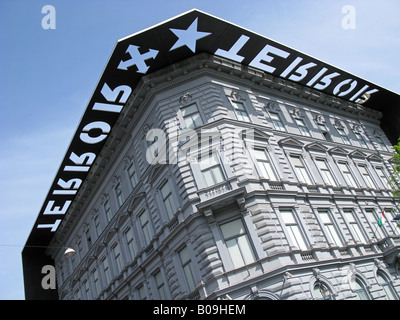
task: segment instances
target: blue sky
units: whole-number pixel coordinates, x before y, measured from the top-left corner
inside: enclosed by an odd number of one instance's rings
[[[184,0],[115,1],[0,0],[0,128],[1,132],[0,149],[0,269],[0,299],[24,299],[21,252],[82,115],[118,39],[139,31],[191,9],[196,8],[251,30],[345,70],[395,92],[400,93],[400,21],[398,17],[400,2],[396,0],[369,1],[313,0],[251,0],[247,1],[227,0],[204,0],[198,1]],[[56,29],[43,30],[41,23],[45,14],[41,13],[43,5],[53,5],[56,11]],[[355,10],[356,24],[354,29],[343,29],[342,24],[344,5],[352,5]]]

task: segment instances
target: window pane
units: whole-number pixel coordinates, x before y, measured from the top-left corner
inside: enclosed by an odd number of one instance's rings
[[[341,171],[345,180],[348,185],[353,187],[357,187],[357,185],[349,168],[347,164],[345,163],[338,163],[339,168]]]
[[[190,105],[181,109],[182,111],[182,113],[184,117],[198,112],[196,105],[192,104],[193,105]]]
[[[239,249],[239,247],[236,239],[231,239],[233,240],[226,241],[226,245],[229,253],[232,260],[232,262],[235,268],[237,268],[241,267],[245,265],[245,263]]]
[[[329,225],[327,225],[327,230],[330,236],[333,241],[337,246],[341,246],[343,245],[335,228],[333,224]]]
[[[221,166],[217,157],[214,153],[213,154],[209,155],[211,154],[201,155],[199,158],[199,167],[203,175],[206,185],[207,186],[211,186],[218,183],[225,181],[224,175]]]
[[[132,189],[133,188],[135,188],[135,185],[136,187],[138,181],[135,169],[133,162],[128,169],[128,173]]]
[[[317,159],[316,161],[317,165],[320,170],[321,175],[325,183],[332,185],[336,185],[332,175],[325,161],[320,159]]]
[[[362,175],[367,186],[371,188],[374,188],[374,184],[371,178],[367,169],[364,165],[358,165],[358,167]]]
[[[278,114],[273,112],[271,112],[269,113],[272,121],[276,130],[285,131],[284,125],[283,124]]]
[[[160,189],[163,201],[169,218],[172,218],[175,213],[177,208],[170,188],[169,182],[167,181]]]
[[[184,118],[185,124],[187,128],[194,128],[203,124],[198,110],[196,104],[193,104],[188,106],[181,109],[183,118]]]
[[[296,224],[296,222],[292,211],[290,210],[281,210],[280,212],[282,216],[283,220],[285,224]]]
[[[147,212],[145,210],[145,212],[141,214],[139,218],[140,218],[141,224],[142,229],[146,243],[146,245],[149,244],[153,236],[153,232],[149,219]]]
[[[297,124],[302,135],[309,136],[310,136],[310,135],[309,131],[304,122],[302,119],[295,118],[295,120]]]
[[[255,261],[255,256],[241,219],[239,219],[226,223],[220,226],[223,237],[234,267],[234,268],[238,268]]]
[[[221,230],[225,240],[235,236],[240,235],[245,233],[245,230],[242,221],[239,219],[238,219],[231,222],[221,225]]]
[[[250,120],[250,119],[245,108],[243,103],[239,102],[232,101],[232,104],[234,108],[234,110],[239,121],[245,121],[249,122]]]
[[[308,174],[300,157],[298,156],[292,156],[294,155],[290,156],[292,163],[293,163],[296,175],[299,181],[302,182],[309,184],[312,184],[311,180]]]
[[[179,250],[179,254],[182,264],[183,264],[187,263],[190,259],[189,253],[187,247],[183,248],[180,252]]]
[[[296,225],[292,225],[294,226],[290,226],[289,228],[291,232],[290,233],[293,237],[293,241],[299,249],[303,250],[307,250],[307,247],[305,243],[302,235],[298,226]]]
[[[196,285],[194,275],[192,268],[191,263],[189,264],[184,267],[185,278],[186,277],[189,289],[189,291],[193,291],[195,289]]]
[[[268,158],[265,150],[258,149],[254,149],[254,154],[256,158],[258,165],[259,168],[261,172],[260,173],[262,177],[273,180],[277,180],[276,176],[273,170],[270,162]]]
[[[247,264],[251,263],[255,261],[255,257],[252,250],[251,245],[247,236],[248,235],[243,235],[238,238],[238,245],[241,251],[241,253],[246,264]]]
[[[354,217],[354,213],[351,211],[345,211],[344,214],[346,219],[349,224],[349,226],[351,233],[353,236],[355,241],[357,241],[365,243],[366,241],[361,231],[357,222]]]

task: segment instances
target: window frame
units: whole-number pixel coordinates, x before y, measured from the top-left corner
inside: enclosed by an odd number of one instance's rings
[[[221,159],[219,155],[216,150],[208,150],[208,152],[201,152],[198,156],[197,159],[197,165],[200,175],[202,178],[202,184],[201,184],[203,188],[207,188],[212,187],[216,185],[221,184],[227,181],[227,176],[223,166],[221,162]],[[209,159],[213,158],[214,159],[216,163],[212,163],[212,164],[202,168],[201,158],[205,156],[208,153],[207,157]],[[207,178],[204,173],[206,170],[207,174],[208,172],[212,173],[212,184],[209,184],[209,181],[207,181]],[[213,181],[215,180],[215,174],[214,169],[218,169],[217,170],[221,176],[221,180],[216,179],[217,181],[218,182]]]
[[[184,246],[177,250],[177,254],[184,277],[185,281],[185,285],[188,290],[189,293],[194,291],[197,287],[197,276],[195,271],[193,262],[191,254],[191,251],[187,245],[184,245]],[[184,260],[183,262],[182,256],[182,252],[187,249],[187,253],[188,259]],[[190,277],[188,277],[188,274],[190,274]]]
[[[184,128],[193,130],[205,124],[201,113],[196,102],[192,102],[194,103],[190,103],[181,107],[180,106],[179,113],[181,118],[180,121],[184,127]],[[197,112],[193,112],[188,114],[189,115],[184,115],[183,109],[186,109],[191,107],[193,106],[195,107]],[[198,120],[199,118],[201,123],[197,124],[196,124],[192,117],[193,114],[198,114]],[[188,127],[186,119],[187,120],[189,116],[192,121],[192,124],[189,126]],[[194,124],[194,126],[191,125]]]
[[[332,211],[327,208],[319,208],[315,211],[317,212],[318,219],[320,222],[321,228],[328,242],[335,244],[335,246],[339,247],[343,247],[345,242],[341,233],[340,229],[337,224],[336,220],[333,216]],[[329,222],[324,221],[323,217],[322,217],[321,213],[326,214],[327,218],[328,216]],[[327,227],[327,225],[329,226],[331,227]]]
[[[270,111],[269,109],[268,113],[271,121],[273,125],[275,130],[283,132],[287,132],[286,127],[283,121],[279,111]],[[275,118],[271,115],[276,115],[278,120],[274,119]],[[275,124],[278,123],[279,125]]]
[[[108,224],[112,219],[114,215],[112,211],[110,200],[108,196],[106,196],[103,202],[103,207],[107,223]]]
[[[350,139],[349,138],[347,133],[346,135],[346,131],[344,127],[340,126],[336,125],[338,126],[335,126],[338,133],[341,138],[342,142],[347,145],[351,145]]]
[[[166,211],[168,220],[170,220],[174,217],[176,213],[179,208],[179,202],[178,202],[173,189],[171,186],[170,180],[168,179],[167,179],[162,182],[158,188],[159,193],[161,201]],[[167,186],[169,190],[169,192],[165,198],[164,195],[163,188]],[[166,203],[167,199],[168,201],[169,206],[168,207]],[[172,211],[169,210],[171,209]]]
[[[251,123],[251,119],[248,111],[246,108],[245,103],[241,101],[229,99],[232,106],[234,112],[237,119],[237,120],[245,122]],[[242,108],[238,107],[239,104]],[[242,115],[244,114],[245,116]]]
[[[316,121],[317,126],[320,131],[321,135],[323,136],[324,140],[331,142],[333,142],[333,140],[331,134],[330,134],[328,129],[325,123],[321,121]]]
[[[136,166],[133,160],[132,161],[127,168],[126,171],[131,189],[133,191],[138,184],[139,182]],[[132,168],[133,168],[133,170],[129,170]],[[132,171],[134,172],[131,172]],[[135,179],[132,179],[133,178]]]
[[[168,300],[169,298],[168,290],[166,285],[165,282],[164,275],[161,269],[161,268],[157,270],[157,271],[153,273],[153,278],[155,286],[155,287],[157,290],[158,298],[161,300]],[[162,283],[159,283],[159,281],[157,281],[161,279]]]
[[[130,262],[134,260],[138,252],[138,251],[135,244],[136,240],[135,237],[135,233],[133,229],[133,226],[129,226],[124,230],[123,235],[124,233],[124,238],[126,245],[128,253],[129,260]],[[128,232],[130,232],[132,237],[131,238],[128,238]]]
[[[121,182],[118,180],[115,185],[113,189],[114,189],[114,193],[117,201],[116,202],[120,208],[122,206],[125,200],[123,194],[122,185],[121,187]]]
[[[376,183],[373,178],[367,164],[362,162],[357,162],[356,165],[357,169],[359,172],[364,182],[366,187],[371,189],[375,189],[377,188]],[[363,173],[360,168],[366,169],[365,170],[365,172],[366,174]],[[364,178],[367,177],[368,179]]]
[[[318,170],[322,178],[322,179],[326,185],[337,186],[338,186],[338,182],[337,181],[332,173],[333,171],[329,164],[327,159],[325,158],[320,157],[316,157],[315,156],[314,161]],[[320,167],[319,164],[322,162],[325,166],[325,168]]]
[[[304,120],[300,117],[294,117],[295,122],[299,130],[301,135],[304,136],[308,137],[312,137],[311,133]]]
[[[147,247],[151,242],[154,236],[154,227],[152,224],[152,220],[148,211],[148,210],[144,209],[137,215],[138,221],[140,228],[141,231],[143,244],[142,245],[143,247]],[[144,221],[140,218],[146,215],[147,219],[143,222]]]
[[[289,155],[289,161],[293,169],[295,176],[299,182],[305,184],[309,185],[313,185],[314,184],[312,176],[301,154],[291,153]],[[295,165],[293,158],[295,158],[299,159],[300,163],[303,166],[299,167]],[[303,179],[306,181],[302,181],[304,180],[299,178],[301,177],[304,178],[303,171],[305,172],[305,176],[309,179]],[[303,169],[303,170],[298,171],[298,168]]]
[[[310,247],[306,236],[303,231],[301,224],[297,217],[294,213],[295,210],[292,208],[279,208],[279,214],[284,227],[284,230],[289,247],[294,247],[299,250],[304,251],[308,251]],[[288,218],[287,220],[287,215],[283,215],[290,212],[291,216],[290,222]],[[301,240],[300,243],[295,235],[294,229]]]
[[[382,287],[382,289],[385,293],[386,299],[384,300],[398,300],[398,295],[396,291],[393,287],[392,281],[390,279],[386,273],[381,270],[378,270],[376,274],[377,283]],[[380,277],[384,281],[380,282]]]
[[[233,269],[237,269],[257,261],[257,256],[256,251],[253,244],[245,223],[242,218],[236,218],[223,221],[218,224],[221,235],[222,240],[224,244],[231,262]],[[239,221],[243,230],[238,234],[225,235],[223,227],[233,223]],[[235,240],[234,244],[237,248],[236,252],[240,253],[241,262],[238,264],[233,253],[234,252],[228,244],[228,242],[233,242],[231,241]],[[249,250],[250,255],[248,257],[245,250]]]
[[[343,209],[342,210],[344,219],[348,228],[351,238],[356,242],[360,243],[365,244],[367,243],[367,239],[365,235],[362,230],[364,229],[364,227],[360,228],[359,226],[360,222],[358,218],[358,215],[355,215],[355,213],[353,209],[349,208],[345,208]],[[361,238],[360,240],[360,236],[361,234]],[[351,217],[351,219],[348,218]]]
[[[339,170],[342,175],[342,176],[346,183],[349,187],[358,188],[359,186],[359,184],[358,184],[354,174],[348,162],[349,161],[339,161],[341,160],[337,161],[337,165]],[[355,184],[349,184],[348,177],[343,171],[341,167],[341,165],[344,165],[348,171],[348,172],[350,176],[352,181]]]
[[[257,173],[261,179],[266,179],[269,181],[279,181],[279,176],[274,164],[270,156],[265,147],[254,146],[251,150],[248,150],[255,165]],[[268,163],[269,169],[272,173],[273,177],[271,179],[270,175],[265,167],[265,165],[261,165],[260,162],[264,163]],[[265,157],[265,159],[259,159],[257,156],[255,151],[257,151],[262,152],[262,153]],[[264,175],[264,169],[267,173],[267,177],[265,176]]]

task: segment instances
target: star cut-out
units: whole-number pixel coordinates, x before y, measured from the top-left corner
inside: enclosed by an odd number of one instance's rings
[[[207,36],[211,34],[212,33],[206,32],[197,31],[198,18],[196,18],[192,23],[186,30],[184,29],[176,29],[170,28],[170,29],[178,38],[178,39],[169,51],[171,51],[178,48],[183,46],[187,46],[193,53],[195,53],[196,47],[196,41]]]

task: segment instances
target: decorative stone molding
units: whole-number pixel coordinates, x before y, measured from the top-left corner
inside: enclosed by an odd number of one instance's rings
[[[190,103],[192,100],[192,94],[191,96],[189,92],[186,93],[179,98],[179,102],[183,105]]]

